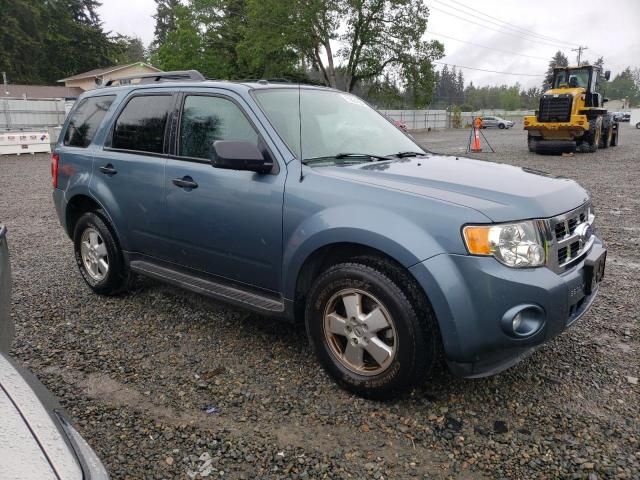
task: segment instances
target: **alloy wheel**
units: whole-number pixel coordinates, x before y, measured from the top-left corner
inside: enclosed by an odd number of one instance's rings
[[[398,346],[398,339],[396,329],[392,318],[385,306],[371,294],[358,289],[344,289],[333,295],[327,304],[324,314],[324,329],[325,339],[332,353],[339,363],[352,372],[367,376],[377,375],[385,371],[391,364],[396,354]]]
[[[84,267],[87,272],[92,279],[99,282],[105,279],[109,270],[109,261],[107,249],[103,239],[97,230],[93,228],[87,228],[82,235],[80,246],[81,248],[81,256]]]

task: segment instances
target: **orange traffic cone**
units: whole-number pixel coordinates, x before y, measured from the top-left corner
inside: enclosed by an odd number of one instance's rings
[[[479,130],[482,126],[482,121],[478,116],[474,121],[473,133],[474,137],[471,149],[472,152],[482,152],[482,149],[480,141],[480,134]]]

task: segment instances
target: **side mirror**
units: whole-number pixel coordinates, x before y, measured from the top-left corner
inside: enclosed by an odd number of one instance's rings
[[[604,75],[605,80],[609,81],[611,76],[611,71],[607,70]]]
[[[213,167],[225,169],[253,171],[259,173],[267,173],[271,172],[273,165],[272,160],[265,159],[262,153],[254,144],[247,142],[224,140],[213,141],[211,153],[211,163]]]
[[[603,98],[603,103],[609,102],[609,99],[607,98]]]

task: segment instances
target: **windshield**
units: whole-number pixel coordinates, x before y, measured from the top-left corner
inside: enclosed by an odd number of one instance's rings
[[[374,160],[378,157],[387,157],[403,152],[411,152],[424,153],[422,149],[381,115],[356,96],[336,91],[303,88],[299,89],[287,89],[256,90],[256,98],[276,130],[295,155],[304,161],[312,159],[323,159],[322,164],[346,164]],[[338,154],[364,154],[344,156],[336,158]],[[302,131],[302,142],[300,142],[300,131]],[[303,122],[300,127],[300,116]]]
[[[557,72],[554,82],[554,88],[569,87],[576,88],[574,87],[588,88],[589,80],[589,69],[580,69],[578,70],[565,71],[565,70]]]

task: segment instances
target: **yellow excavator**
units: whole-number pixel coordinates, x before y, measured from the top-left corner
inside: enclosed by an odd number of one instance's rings
[[[560,67],[554,69],[552,88],[545,92],[540,100],[539,109],[532,115],[524,117],[524,129],[528,131],[528,143],[529,151],[539,153],[594,152],[599,148],[605,148],[618,145],[619,125],[612,114],[608,113],[603,104],[608,101],[600,92],[601,70],[596,66],[585,65],[577,67]],[[602,77],[607,80],[611,77],[607,70]]]

